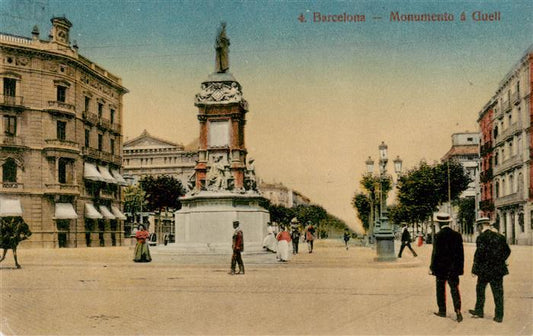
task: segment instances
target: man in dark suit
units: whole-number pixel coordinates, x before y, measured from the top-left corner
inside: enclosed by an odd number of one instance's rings
[[[511,251],[506,241],[504,236],[492,230],[489,218],[480,218],[477,221],[479,231],[481,232],[476,241],[476,248],[472,270],[472,274],[477,275],[476,295],[477,297],[475,309],[469,311],[473,318],[482,318],[484,314],[483,312],[485,300],[485,291],[486,287],[489,282],[493,294],[495,305],[495,316],[493,320],[499,323],[503,321],[504,310],[503,287],[503,277],[509,273],[506,263],[506,259],[510,256]]]
[[[447,281],[449,285],[455,311],[457,316],[457,322],[461,322],[463,319],[461,312],[461,299],[459,289],[459,276],[464,273],[464,254],[462,238],[461,234],[451,229],[448,225],[452,221],[449,214],[441,212],[436,214],[434,219],[440,226],[440,230],[435,236],[435,240],[433,244],[433,249],[430,268],[430,273],[436,277],[436,293],[438,310],[435,315],[441,317],[446,317],[446,299],[445,286]]]
[[[411,237],[406,225],[404,224],[403,226],[403,230],[401,238],[401,247],[398,255],[398,259],[402,257],[402,253],[405,247],[408,247],[414,257],[418,257],[416,253],[411,246]]]

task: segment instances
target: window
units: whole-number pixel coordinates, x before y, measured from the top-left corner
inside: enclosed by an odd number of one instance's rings
[[[101,151],[102,151],[103,145],[103,136],[102,134],[98,134],[98,150]]]
[[[65,159],[61,158],[60,157],[58,164],[58,182],[61,183],[67,183],[67,162]]]
[[[495,196],[496,198],[500,196],[500,188],[499,181],[497,181],[495,185]]]
[[[65,102],[66,100],[66,89],[68,89],[64,86],[57,86],[57,101],[60,102]]]
[[[90,147],[90,131],[89,129],[85,129],[85,147]]]
[[[88,112],[90,108],[90,104],[91,98],[86,96],[85,95],[84,110],[86,112]]]
[[[13,97],[17,96],[16,95],[16,80],[11,78],[4,78],[3,81],[3,87],[4,85],[3,92],[4,96]]]
[[[114,139],[110,139],[110,150],[111,154],[113,154],[114,156],[115,152],[115,141]]]
[[[494,166],[497,166],[498,164],[498,159],[499,155],[498,152],[496,152],[494,158]]]
[[[66,122],[62,121],[57,121],[57,139],[62,140],[66,140]]]
[[[473,142],[473,137],[468,137],[467,140],[469,142]]]
[[[110,122],[111,124],[115,123],[115,111],[116,110],[112,109],[110,111]]]
[[[2,181],[5,182],[16,182],[17,168],[17,166],[13,158],[8,158],[5,162],[2,167]]]
[[[103,105],[102,103],[98,103],[98,117],[101,118],[102,118],[103,112]]]
[[[17,121],[15,116],[11,116],[5,115],[3,119],[4,121],[4,134],[10,136],[15,136],[16,134],[16,121]]]

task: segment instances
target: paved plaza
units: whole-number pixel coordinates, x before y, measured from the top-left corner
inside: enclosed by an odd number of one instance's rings
[[[365,247],[353,246],[347,251],[340,240],[317,241],[314,254],[301,253],[287,263],[277,263],[274,254],[245,254],[246,275],[228,276],[230,256],[190,255],[177,255],[162,247],[152,248],[153,262],[145,264],[132,263],[132,247],[61,249],[19,249],[20,270],[15,269],[11,251],[0,267],[1,291],[1,331],[3,335],[177,335],[181,334],[214,335],[236,334],[244,335],[533,335],[533,272],[532,268],[533,246],[513,246],[509,263],[510,275],[505,278],[505,315],[503,324],[492,322],[494,306],[489,288],[484,319],[471,319],[467,311],[475,304],[475,279],[469,274],[475,245],[465,244],[465,276],[461,277],[460,289],[462,296],[464,321],[458,324],[450,306],[447,318],[433,317],[436,306],[434,277],[427,275],[432,246],[415,247],[420,257],[414,258],[408,250],[402,259],[393,264],[372,262],[376,251]]]

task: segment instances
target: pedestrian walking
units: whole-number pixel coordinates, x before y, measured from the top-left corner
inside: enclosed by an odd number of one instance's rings
[[[293,250],[293,254],[298,254],[298,250],[300,237],[301,236],[300,231],[297,225],[293,225],[292,228],[291,233],[291,237]]]
[[[348,228],[345,228],[345,229],[344,233],[343,238],[345,245],[346,250],[348,250],[349,246],[348,248],[348,243],[350,239],[350,233]]]
[[[150,234],[145,228],[143,224],[140,224],[135,234],[135,239],[136,237],[137,242],[134,253],[134,257],[133,262],[151,262],[152,259],[150,253],[148,245],[147,240]]]
[[[315,229],[310,221],[307,223],[308,225],[305,230],[305,241],[307,242],[308,246],[309,253],[312,253],[313,251],[313,244],[315,236]]]
[[[504,301],[503,278],[505,275],[509,274],[506,261],[511,252],[504,236],[494,231],[489,218],[484,217],[477,220],[478,230],[481,232],[476,241],[476,249],[473,262],[472,274],[477,276],[476,293],[476,304],[474,309],[469,310],[473,318],[483,318],[484,314],[485,292],[488,283],[490,284],[495,304],[495,315],[493,320],[499,323],[503,322],[504,310]]]
[[[460,323],[463,319],[461,312],[461,300],[459,288],[459,276],[464,274],[464,252],[462,238],[461,234],[453,230],[449,227],[449,223],[452,221],[449,214],[441,212],[436,214],[434,219],[440,226],[440,230],[435,236],[430,268],[430,274],[436,276],[436,293],[438,309],[434,314],[440,317],[446,317],[446,298],[445,287],[447,282],[449,286],[457,319]]]
[[[239,226],[239,221],[233,221],[233,225],[234,231],[232,239],[232,250],[233,250],[231,262],[231,269],[228,274],[232,275],[239,274],[244,274],[245,272],[244,265],[242,260],[241,253],[244,248],[243,233]],[[236,265],[237,263],[239,266],[239,271],[235,273]]]
[[[289,257],[289,244],[291,241],[291,236],[285,227],[281,227],[281,231],[278,234],[276,238],[278,242],[277,252],[278,254],[278,259],[280,262],[284,262],[288,261]]]
[[[274,230],[272,225],[269,221],[267,224],[267,234],[264,239],[263,242],[263,248],[267,251],[274,253],[276,253],[277,245],[276,237],[274,233]]]
[[[411,246],[411,237],[407,227],[404,223],[403,227],[403,231],[401,237],[401,247],[397,258],[401,258],[402,256],[403,251],[405,247],[408,247],[414,257],[418,257],[416,253]]]

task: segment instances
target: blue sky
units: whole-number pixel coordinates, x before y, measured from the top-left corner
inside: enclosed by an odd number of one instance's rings
[[[477,131],[476,119],[479,111],[495,92],[498,83],[533,42],[533,1],[202,1],[112,1],[0,0],[1,31],[29,37],[35,23],[40,27],[42,39],[46,37],[52,16],[66,16],[73,24],[70,38],[78,40],[79,52],[122,78],[124,84],[131,92],[124,97],[124,128],[126,138],[136,137],[145,128],[152,133],[176,142],[189,143],[199,134],[193,99],[201,83],[214,68],[214,40],[220,21],[227,22],[230,41],[230,70],[243,86],[244,94],[250,105],[246,136],[249,155],[255,158],[258,174],[268,181],[280,181],[299,190],[335,214],[353,224],[357,220],[349,203],[364,169],[364,160],[370,155],[376,158],[378,144],[383,140],[388,143],[391,156],[401,155],[407,169],[423,159],[431,161],[440,159],[450,147],[452,132]],[[389,22],[390,11],[407,14],[449,13],[455,16],[454,22]],[[363,13],[368,21],[357,23],[313,23],[313,12],[325,14]],[[472,22],[471,13],[478,10],[486,13],[501,12],[501,22]],[[299,14],[304,14],[308,22],[298,22]],[[468,16],[465,22],[459,21],[462,11]]]

